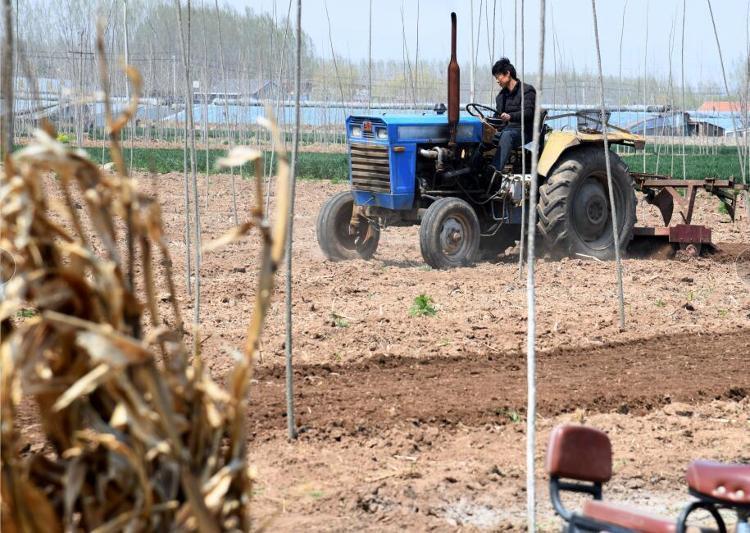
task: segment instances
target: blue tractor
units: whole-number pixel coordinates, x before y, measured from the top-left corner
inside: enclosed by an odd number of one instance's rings
[[[522,238],[521,231],[522,208],[532,175],[521,171],[531,169],[531,152],[522,148],[515,152],[504,169],[495,169],[490,165],[496,145],[492,141],[504,125],[493,117],[496,110],[474,103],[466,105],[467,116],[459,117],[459,74],[455,51],[456,31],[453,13],[452,56],[448,71],[448,113],[425,116],[349,116],[346,122],[351,190],[335,195],[324,204],[318,216],[317,237],[321,249],[329,260],[370,259],[376,251],[382,229],[388,226],[419,225],[420,248],[425,262],[434,268],[450,268],[469,265],[484,255],[495,255]],[[599,258],[614,257],[614,242],[602,132],[594,131],[551,131],[542,120],[538,166],[539,178],[538,229],[549,251],[561,255],[579,254]],[[612,173],[621,247],[627,246],[633,235],[636,200],[633,182],[626,166],[616,154],[609,152]],[[641,146],[642,138],[616,128],[608,136],[609,143]]]

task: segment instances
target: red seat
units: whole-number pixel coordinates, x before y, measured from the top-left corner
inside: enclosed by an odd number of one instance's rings
[[[549,439],[546,467],[547,471],[551,476],[599,483],[609,481],[612,474],[612,451],[610,441],[606,433],[591,427],[567,424],[554,427]]]
[[[709,461],[693,461],[688,468],[686,476],[689,487],[696,492],[729,504],[750,505],[750,465],[727,464]]]
[[[587,500],[583,508],[583,515],[594,520],[626,528],[641,533],[672,533],[676,531],[676,522],[625,504],[606,502],[598,500]]]

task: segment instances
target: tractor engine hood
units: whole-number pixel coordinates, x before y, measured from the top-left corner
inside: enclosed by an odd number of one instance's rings
[[[347,118],[347,138],[349,142],[414,143],[425,144],[447,144],[450,139],[450,130],[448,120],[445,115],[383,115],[379,116],[351,116]],[[474,117],[461,117],[458,124],[456,139],[456,143],[479,143],[482,139],[482,123]]]

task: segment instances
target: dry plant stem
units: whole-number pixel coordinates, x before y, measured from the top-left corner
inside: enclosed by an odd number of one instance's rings
[[[142,81],[139,72],[126,64],[125,71],[126,77],[133,86],[132,94],[128,91],[130,97],[127,107],[122,115],[116,121],[112,119],[111,105],[109,99],[109,83],[107,62],[104,50],[103,29],[100,22],[97,41],[97,48],[99,56],[100,76],[103,83],[105,96],[105,118],[108,125],[108,132],[110,139],[110,151],[111,157],[123,179],[123,201],[126,212],[127,271],[128,289],[132,294],[134,287],[134,260],[135,253],[132,229],[133,205],[132,181],[129,177],[119,142],[120,133],[135,116],[138,106],[142,85]],[[134,320],[130,320],[130,325],[133,330],[134,336],[139,336],[140,324]]]
[[[255,171],[256,191],[256,205],[252,213],[252,218],[257,221],[263,244],[261,255],[261,271],[258,281],[253,315],[248,330],[243,357],[236,367],[231,380],[231,390],[237,410],[232,428],[230,457],[237,460],[245,456],[246,443],[245,432],[245,413],[247,406],[247,391],[252,373],[252,367],[258,355],[263,324],[273,292],[274,276],[284,256],[286,237],[288,233],[288,213],[290,206],[290,172],[288,156],[283,147],[278,129],[275,124],[265,121],[266,127],[270,128],[278,147],[278,164],[276,217],[272,228],[264,217],[263,206],[262,183],[263,175],[261,163],[256,159]]]
[[[205,374],[196,340],[192,367],[174,287],[171,263],[163,231],[158,201],[139,193],[126,174],[118,139],[136,110],[139,80],[136,72],[127,70],[135,96],[124,113],[114,118],[106,111],[116,173],[104,173],[82,152],[58,143],[54,129],[36,132],[36,140],[10,157],[11,164],[0,168],[0,211],[4,224],[0,245],[16,259],[17,272],[0,304],[0,409],[2,416],[2,528],[11,531],[60,531],[77,529],[104,532],[126,530],[248,530],[251,479],[246,466],[245,409],[247,388],[266,310],[273,291],[273,276],[283,257],[289,205],[289,171],[286,154],[280,152],[279,215],[273,228],[267,224],[262,204],[260,162],[253,151],[258,178],[257,202],[249,221],[230,232],[235,238],[260,227],[265,257],[245,356],[239,363],[230,392],[220,388]],[[19,457],[23,444],[15,420],[17,406],[35,400],[47,442],[44,450]],[[136,280],[127,280],[118,231],[132,236],[130,262],[138,254],[140,269],[131,271]],[[165,276],[171,306],[160,307],[154,292],[158,275]],[[50,173],[56,174],[62,195],[42,181]],[[109,94],[106,60],[99,58],[106,98]],[[30,306],[38,312],[35,316],[19,320],[18,311]],[[145,336],[139,325],[147,311],[149,327]],[[155,249],[160,251],[162,269],[154,269]],[[49,213],[58,215],[69,224],[59,226]],[[101,30],[97,42],[100,53],[104,50]],[[74,203],[79,195],[85,211]]]

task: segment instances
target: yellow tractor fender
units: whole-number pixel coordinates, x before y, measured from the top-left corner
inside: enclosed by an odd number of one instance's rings
[[[605,136],[601,133],[588,133],[575,131],[553,131],[547,136],[542,153],[538,162],[538,173],[546,178],[565,151],[582,144],[596,144],[603,145]],[[622,144],[641,149],[645,141],[643,137],[621,130],[608,131],[607,138],[610,144]]]

